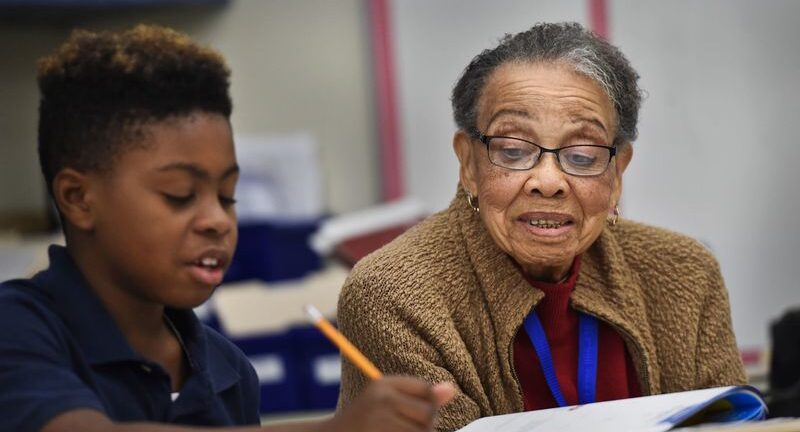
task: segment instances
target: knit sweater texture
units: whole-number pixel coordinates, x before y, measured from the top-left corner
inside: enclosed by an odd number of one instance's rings
[[[342,332],[386,374],[414,375],[431,382],[454,382],[457,392],[455,399],[440,410],[435,427],[440,431],[453,431],[480,417],[524,411],[523,394],[513,364],[513,340],[524,319],[545,294],[528,283],[509,256],[496,245],[477,214],[467,204],[460,190],[448,208],[430,217],[357,264],[342,289],[338,307],[338,323]],[[642,395],[647,395],[745,383],[745,375],[732,330],[728,297],[716,260],[705,247],[693,239],[669,231],[622,219],[614,226],[608,225],[582,258],[578,279],[569,301],[574,309],[595,316],[621,334],[635,366]],[[340,408],[352,401],[366,384],[366,378],[349,362],[343,361]]]
[[[527,279],[532,286],[544,292],[544,296],[535,307],[535,312],[546,336],[555,375],[562,395],[567,405],[579,404],[579,366],[580,350],[583,346],[580,342],[580,314],[569,306],[570,296],[578,278],[580,258],[575,258],[566,282],[552,283]],[[604,322],[599,322],[597,332],[597,368],[594,378],[595,390],[593,394],[595,401],[606,401],[639,396],[638,377],[623,340],[616,331]],[[525,411],[552,408],[559,406],[547,381],[540,357],[525,326],[521,326],[513,342],[513,365],[522,388]]]

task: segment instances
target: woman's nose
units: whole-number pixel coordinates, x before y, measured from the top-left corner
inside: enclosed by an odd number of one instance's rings
[[[563,196],[567,188],[566,175],[562,170],[555,154],[542,154],[534,167],[528,171],[529,176],[525,186],[526,191],[530,194],[537,194],[547,198]]]

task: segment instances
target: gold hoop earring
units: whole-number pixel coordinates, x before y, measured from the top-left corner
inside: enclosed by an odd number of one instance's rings
[[[613,215],[608,217],[607,219],[611,226],[615,226],[619,220],[620,212],[618,205],[614,205]]]
[[[479,205],[478,198],[477,196],[473,196],[469,191],[465,191],[466,193],[466,199],[469,205],[475,212],[479,212]]]

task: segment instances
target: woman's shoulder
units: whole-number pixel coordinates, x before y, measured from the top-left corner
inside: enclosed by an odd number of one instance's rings
[[[706,244],[688,235],[665,228],[625,219],[620,221],[612,230],[617,241],[627,251],[634,253],[656,253],[660,255],[674,255],[685,258],[693,257],[705,260],[714,260],[713,254]]]
[[[639,271],[683,275],[687,278],[707,277],[716,278],[719,273],[719,265],[711,249],[704,243],[690,236],[665,228],[628,220],[621,220],[611,231],[615,241],[620,247],[627,263]]]
[[[411,295],[427,295],[449,291],[446,288],[458,283],[468,264],[463,242],[456,225],[452,220],[452,216],[446,209],[427,218],[386,245],[362,259],[354,266],[343,288],[342,298],[367,295],[373,298],[406,298]]]
[[[418,277],[436,269],[442,269],[442,263],[452,263],[458,256],[459,247],[463,247],[447,212],[443,211],[430,216],[390,242],[361,260],[355,265],[351,274],[360,275],[391,275],[396,272],[401,272],[405,274],[412,271]]]

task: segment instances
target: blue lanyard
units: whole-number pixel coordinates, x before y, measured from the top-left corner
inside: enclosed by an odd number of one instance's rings
[[[596,386],[598,342],[597,332],[598,324],[596,318],[580,312],[579,317],[579,349],[578,372],[578,388],[579,404],[593,403],[596,399]],[[542,325],[535,311],[532,311],[526,318],[524,322],[525,329],[539,358],[546,381],[555,399],[559,406],[568,406],[562,393],[557,379],[548,341]]]

